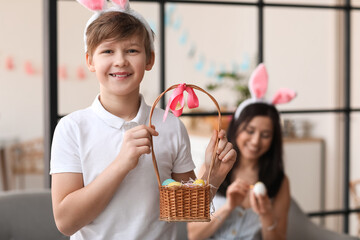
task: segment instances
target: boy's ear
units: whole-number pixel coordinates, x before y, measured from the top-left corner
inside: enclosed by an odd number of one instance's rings
[[[145,70],[150,71],[152,68],[154,64],[155,60],[155,54],[152,50],[150,57],[150,59],[149,59],[147,64],[146,65]]]
[[[92,72],[95,72],[95,66],[94,68],[92,57],[88,55],[90,54],[86,53],[86,61],[88,69]]]

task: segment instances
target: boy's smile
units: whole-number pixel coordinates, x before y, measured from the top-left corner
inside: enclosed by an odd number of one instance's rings
[[[122,79],[127,77],[132,75],[131,74],[124,72],[118,72],[116,73],[110,73],[110,76],[117,78],[121,78]]]

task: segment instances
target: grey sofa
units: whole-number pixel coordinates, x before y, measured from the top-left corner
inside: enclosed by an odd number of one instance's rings
[[[354,237],[347,235],[334,232],[321,227],[313,223],[301,209],[295,200],[291,198],[291,202],[288,217],[287,240],[359,240],[359,238]],[[187,238],[186,223],[177,223],[178,231],[178,240],[186,240]]]
[[[36,190],[32,191],[18,191],[0,192],[0,240],[51,240],[70,239],[64,236],[57,230],[52,213],[51,198],[50,190]]]
[[[291,202],[288,218],[287,239],[292,240],[302,240],[306,239],[317,240],[358,240],[359,238],[354,237],[347,235],[334,232],[321,227],[312,222],[302,210],[294,199],[292,199]]]
[[[0,192],[0,240],[60,240],[69,238],[64,236],[57,230],[52,213],[51,198],[50,190],[25,191],[20,191]],[[313,223],[301,209],[294,199],[292,199],[289,214],[287,236],[287,240],[355,240],[359,238],[333,232],[320,227]],[[186,223],[178,223],[178,240],[187,240]]]

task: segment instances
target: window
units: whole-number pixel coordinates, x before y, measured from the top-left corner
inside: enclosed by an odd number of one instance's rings
[[[359,116],[360,106],[359,79],[360,73],[358,67],[360,59],[358,42],[360,37],[360,0],[291,0],[213,1],[160,2],[151,1],[134,1],[132,7],[140,12],[149,20],[157,35],[156,48],[157,57],[153,72],[146,75],[142,91],[149,104],[163,91],[172,84],[184,82],[192,83],[205,88],[210,83],[220,83],[221,88],[211,92],[222,105],[224,117],[230,115],[236,106],[237,93],[227,88],[225,80],[218,77],[221,72],[240,72],[246,79],[258,62],[265,62],[269,71],[269,98],[279,87],[288,87],[298,90],[298,98],[285,106],[279,106],[283,119],[292,121],[297,124],[307,122],[311,137],[323,139],[324,145],[324,205],[311,211],[314,220],[333,230],[356,234],[357,220],[348,214],[348,210],[356,212],[350,199],[348,183],[352,179],[360,178],[357,165],[360,154],[356,147],[360,125]],[[66,16],[73,8],[77,8],[76,3],[58,0],[59,23],[50,15],[49,29],[50,37],[58,28],[58,38],[52,41],[59,41],[57,55],[53,51],[56,46],[49,44],[48,54],[50,69],[49,76],[63,63],[74,61],[72,51],[68,53],[69,43],[64,34],[79,34],[83,28],[74,24],[74,32],[63,24],[70,25]],[[59,112],[55,103],[48,110],[49,120],[48,141],[51,141],[52,132],[58,118],[70,111],[83,105],[83,103],[66,102],[69,95],[74,95],[66,81],[60,82],[59,89],[52,87],[57,81],[56,77],[48,77],[49,91],[49,102],[56,102],[59,92]],[[211,101],[201,97],[202,109],[187,112],[182,118],[187,126],[200,125],[193,129],[195,132],[216,117]],[[48,10],[56,12],[57,6],[49,3]],[[85,13],[77,18],[85,22],[89,15]],[[77,49],[82,47],[82,42],[78,41],[79,35],[76,40]],[[92,90],[85,94],[94,95]],[[160,105],[164,107],[165,99]],[[76,59],[83,58],[76,55]],[[332,210],[337,210],[335,215]]]

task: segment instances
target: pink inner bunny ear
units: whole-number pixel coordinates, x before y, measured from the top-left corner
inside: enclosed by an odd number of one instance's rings
[[[254,71],[251,76],[249,82],[249,89],[252,95],[252,97],[256,97],[254,98],[259,99],[263,98],[267,90],[268,84],[268,75],[264,64],[262,63],[258,65],[258,66]]]
[[[112,2],[116,4],[117,5],[118,5],[123,9],[125,10],[129,8],[129,1],[127,0],[112,0]]]
[[[77,0],[78,2],[87,8],[92,11],[100,11],[104,9],[105,7],[105,1],[107,0]]]
[[[292,99],[296,97],[296,92],[290,89],[284,88],[282,88],[277,91],[272,100],[272,104],[281,104],[290,102]]]

